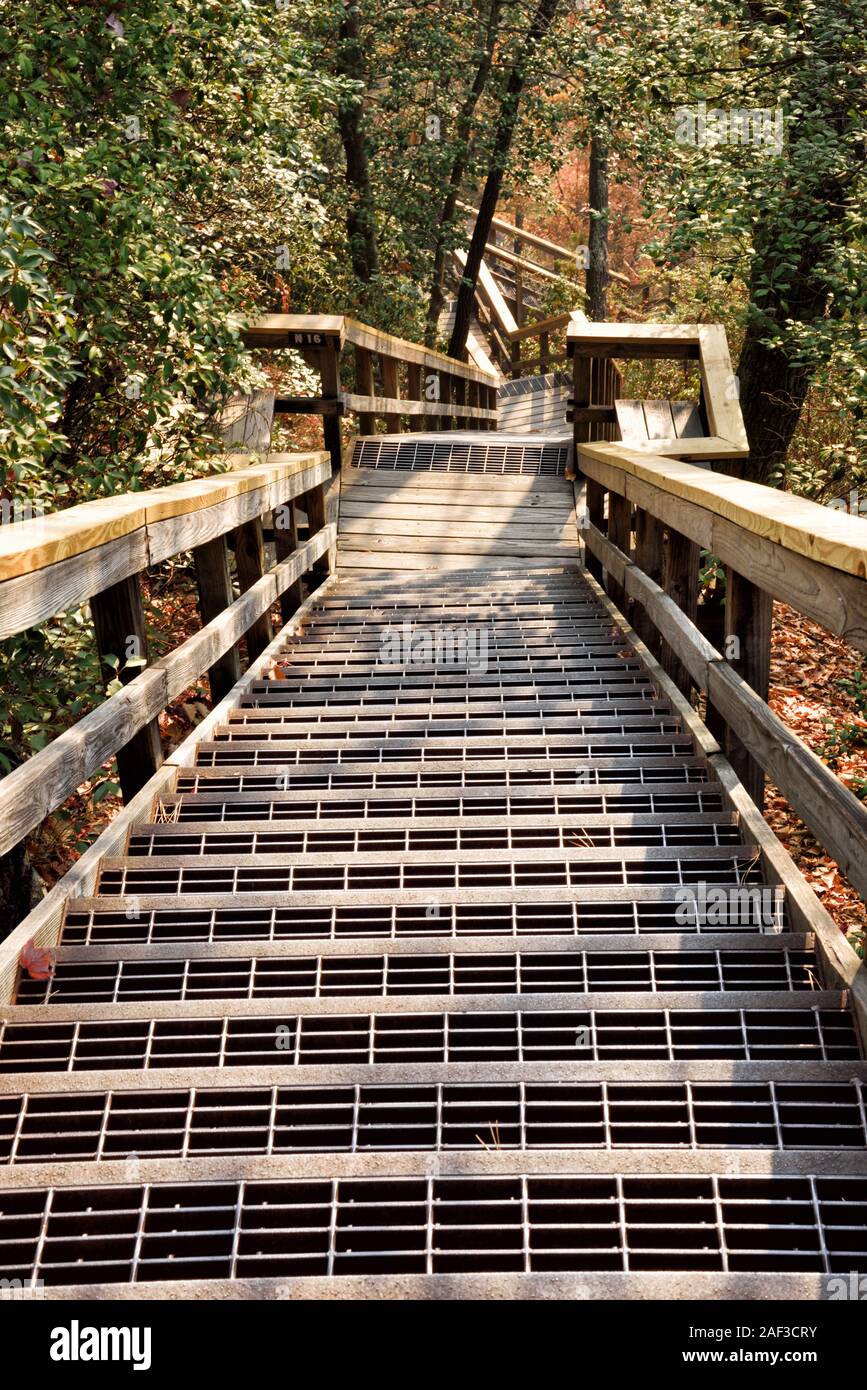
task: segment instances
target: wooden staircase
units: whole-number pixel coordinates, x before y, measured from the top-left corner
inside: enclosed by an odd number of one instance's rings
[[[564,429],[484,432],[491,409],[455,395],[467,429],[361,435],[331,491],[319,456],[172,492],[135,519],[151,547],[183,544],[192,524],[207,543],[292,496],[305,512],[310,539],[275,534],[279,562],[194,640],[197,661],[214,663],[280,599],[287,621],[199,728],[142,789],[37,919],[36,944],[58,942],[51,979],[0,958],[11,1001],[0,1011],[0,1276],[59,1298],[824,1298],[829,1277],[867,1270],[867,1076],[863,971],[771,832],[693,707],[593,576],[604,568],[610,591],[654,619],[700,689],[730,679],[706,642],[695,659],[686,611],[629,559],[635,494],[636,560],[656,561],[649,507],[667,517],[669,557],[717,487],[740,556],[764,552],[726,478],[604,443],[582,446],[583,481],[570,482],[573,445]],[[611,371],[592,368],[583,418],[610,411]],[[837,558],[840,590],[858,613],[854,549]],[[168,684],[192,667],[186,644],[165,665]],[[406,400],[368,396],[354,407],[392,414]],[[560,412],[564,383],[554,378],[537,393]],[[807,594],[820,564],[802,557],[795,574]],[[347,320],[360,353],[371,352],[372,330]],[[798,503],[785,498],[789,542],[799,531]],[[848,834],[847,807],[838,796],[833,833]],[[481,384],[453,364],[453,391]],[[294,614],[302,574],[312,570],[312,591]],[[69,567],[71,522],[55,562]],[[769,559],[772,587],[792,572]],[[522,400],[518,390],[501,392],[499,410]],[[586,427],[605,440],[610,420]],[[277,318],[262,332],[287,336]]]
[[[317,591],[232,704],[117,854],[103,859],[94,895],[69,902],[53,981],[23,980],[0,1037],[0,1257],[3,1275],[40,1278],[56,1296],[430,1296],[674,1296],[685,1288],[714,1297],[814,1296],[828,1272],[867,1268],[866,1066],[844,994],[822,985],[810,934],[790,929],[785,888],[765,881],[729,796],[695,746],[692,713],[565,545],[560,511],[546,567],[484,535],[509,521],[478,523],[478,549],[452,540],[466,505],[504,519],[513,505],[565,506],[570,486],[562,477],[418,474],[368,468],[344,475],[337,576]],[[702,920],[702,886],[753,892],[765,915],[721,927]],[[412,521],[428,495],[445,514],[445,534],[422,538]],[[358,552],[358,535],[377,517],[383,548]]]

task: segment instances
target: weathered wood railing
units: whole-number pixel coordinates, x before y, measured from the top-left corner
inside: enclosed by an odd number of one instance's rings
[[[0,855],[15,846],[115,754],[124,798],[134,796],[163,762],[157,718],[164,708],[207,670],[214,702],[219,701],[240,677],[239,641],[244,637],[248,659],[253,660],[272,640],[271,610],[278,602],[286,622],[301,601],[300,579],[311,570],[317,584],[335,568],[336,529],[326,518],[325,490],[332,473],[327,453],[318,452],[270,456],[267,462],[241,466],[214,476],[140,493],[110,497],[0,528],[0,638],[10,637],[67,609],[89,602],[99,651],[109,680],[119,668],[124,687],[0,781]],[[149,662],[141,584],[143,571],[187,550],[193,552],[203,628],[159,661]],[[267,568],[262,517],[273,512],[276,563]],[[298,544],[297,510],[305,513],[310,539]],[[239,594],[235,596],[228,560],[231,535]]]
[[[737,380],[733,372],[724,328],[719,325],[689,324],[592,322],[574,315],[566,330],[567,352],[573,363],[573,409],[569,417],[575,423],[575,443],[620,438],[613,403],[620,396],[622,379],[615,360],[666,360],[696,363],[700,379],[698,409],[705,431],[703,436],[686,438],[670,437],[653,438],[644,445],[653,454],[683,458],[715,460],[742,458],[748,454],[748,444],[739,402]]]
[[[717,714],[727,756],[753,799],[761,806],[766,774],[861,894],[867,898],[867,808],[768,707],[772,602],[775,597],[865,652],[867,647],[867,522],[769,488],[690,464],[630,449],[618,443],[577,443],[579,506],[588,567],[623,612],[633,605],[633,626],[685,694],[695,687]],[[711,553],[726,567],[724,652],[717,650],[697,627],[700,549]]]
[[[526,310],[536,308],[539,294],[546,284],[555,282],[583,296],[586,288],[575,276],[589,272],[588,247],[580,246],[572,250],[528,230],[521,223],[494,216],[492,220],[490,238],[485,247],[485,264],[498,282],[499,290],[505,300],[518,328],[525,327]],[[630,289],[634,283],[629,276],[609,268],[608,278]],[[476,209],[462,202],[460,207],[472,216],[471,227],[475,220]]]
[[[276,314],[259,319],[244,335],[249,347],[298,350],[320,373],[321,393],[318,397],[275,396],[275,414],[322,415],[325,441],[335,472],[341,465],[340,417],[351,412],[357,416],[360,434],[375,433],[377,419],[383,419],[387,431],[446,429],[496,429],[496,379],[485,370],[383,332],[341,315],[328,316]],[[343,389],[349,374],[353,376],[353,389]]]
[[[558,368],[562,368],[567,359],[566,332],[572,316],[569,312],[546,318],[539,318],[510,333],[510,375],[514,378],[537,374],[544,375]],[[526,355],[528,348],[532,355]]]

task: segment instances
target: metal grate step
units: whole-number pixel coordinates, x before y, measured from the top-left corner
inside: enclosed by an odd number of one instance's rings
[[[757,1010],[717,1009],[480,1011],[242,1017],[115,1018],[80,1022],[5,1022],[0,1033],[0,1073],[192,1067],[309,1066],[365,1064],[590,1062],[705,1060],[858,1060],[860,1053],[852,1020],[847,1011],[806,1007]]]
[[[286,741],[263,742],[202,742],[197,745],[197,767],[250,767],[320,763],[450,762],[454,763],[497,762],[570,756],[576,771],[581,762],[615,758],[617,768],[625,761],[654,760],[665,763],[667,772],[672,759],[688,758],[692,751],[692,739],[680,734],[642,733],[633,736],[597,734],[593,736],[564,733],[535,737],[531,735],[483,736],[471,741],[445,737],[417,738],[394,738],[384,742],[334,744],[324,739],[289,745]]]
[[[662,820],[657,824],[588,825],[586,821],[552,826],[497,826],[492,816],[488,825],[467,824],[455,829],[451,827],[358,829],[334,827],[328,830],[310,829],[242,832],[225,829],[192,833],[178,826],[143,829],[131,833],[127,853],[130,857],[206,855],[310,854],[336,852],[395,851],[405,853],[429,849],[458,852],[474,849],[568,848],[702,845],[715,846],[741,843],[738,828],[729,817]]]
[[[818,987],[814,952],[785,950],[713,951],[571,952],[378,955],[216,958],[99,961],[58,959],[51,981],[21,979],[16,1004],[58,1004],[152,1000],[190,1001],[203,999],[328,998],[371,995],[392,996],[623,991],[652,991],[809,990]]]
[[[407,764],[378,771],[366,765],[354,764],[316,770],[291,768],[275,773],[255,773],[198,767],[194,771],[179,770],[176,789],[181,793],[221,790],[230,793],[263,791],[334,790],[349,788],[368,790],[403,788],[417,789],[498,787],[527,789],[533,787],[576,789],[628,783],[644,786],[682,782],[686,785],[708,784],[707,764],[702,758],[688,757],[674,762],[628,764],[612,759],[589,761],[585,758],[519,759],[500,767],[464,768],[447,765],[422,767]]]
[[[248,746],[271,742],[291,751],[300,744],[329,750],[356,742],[376,741],[411,748],[425,742],[482,739],[491,736],[508,739],[538,735],[555,740],[558,735],[593,736],[604,738],[680,735],[683,724],[664,707],[649,705],[636,713],[620,714],[617,708],[582,716],[576,712],[532,714],[509,712],[496,716],[473,714],[467,719],[407,716],[386,718],[380,711],[349,720],[337,713],[316,720],[302,714],[298,719],[286,718],[273,721],[255,714],[245,714],[213,730],[213,742],[228,742],[243,752]]]
[[[666,1149],[759,1148],[778,1151],[867,1147],[864,1082],[647,1083],[641,1082],[318,1086],[36,1094],[0,1097],[0,1163],[18,1163],[304,1153],[646,1148]]]
[[[526,394],[544,392],[560,386],[568,388],[572,386],[572,379],[568,373],[561,371],[557,371],[542,375],[526,376],[503,382],[498,388],[498,399],[502,400],[520,397]]]
[[[414,851],[406,856],[390,851],[321,855],[262,854],[226,856],[226,863],[217,854],[175,863],[168,856],[126,860],[103,859],[97,888],[101,896],[142,896],[200,894],[242,894],[339,891],[393,892],[426,889],[569,887],[713,884],[745,884],[756,859],[747,846],[685,846],[677,852],[659,846],[619,850],[569,848],[559,860],[550,851],[526,849],[524,858],[513,858],[512,852],[492,849],[460,851]]]
[[[569,816],[582,825],[593,816],[684,816],[723,815],[722,793],[711,784],[699,785],[628,791],[620,789],[591,794],[589,789],[549,794],[545,788],[530,788],[521,795],[503,792],[501,787],[480,788],[473,793],[439,791],[435,788],[417,788],[414,795],[402,797],[380,793],[359,798],[323,791],[317,799],[303,799],[287,793],[274,793],[266,798],[247,791],[228,798],[216,791],[162,797],[163,813],[181,824],[211,822],[279,822],[310,821],[375,822],[399,817],[413,821],[456,816],[498,817],[529,822],[536,817]]]
[[[221,1182],[0,1191],[0,1270],[4,1277],[41,1279],[48,1285],[132,1281],[399,1273],[688,1270],[822,1272],[867,1270],[867,1179],[860,1177],[581,1177],[471,1177],[342,1179],[313,1181]]]
[[[492,901],[488,894],[479,901],[383,904],[357,903],[348,904],[242,906],[236,903],[207,907],[178,900],[170,905],[149,905],[133,899],[115,905],[113,898],[70,901],[65,920],[62,942],[69,945],[143,943],[274,941],[306,939],[340,940],[357,938],[486,937],[574,936],[588,934],[636,936],[671,932],[680,935],[700,935],[704,925],[689,914],[685,923],[674,889],[633,889],[628,900],[614,900],[610,891],[582,894],[581,902],[549,900],[533,894],[534,901]],[[773,908],[778,929],[784,925],[784,894],[776,889]]]
[[[352,467],[398,470],[508,475],[531,474],[543,476],[556,476],[563,473],[569,454],[568,442],[555,445],[503,440],[495,435],[491,443],[476,442],[471,437],[438,439],[398,436],[377,438],[368,437],[357,440],[352,460]]]

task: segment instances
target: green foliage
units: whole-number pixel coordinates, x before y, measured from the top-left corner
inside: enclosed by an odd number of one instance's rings
[[[163,0],[124,8],[36,0],[27,6],[0,5],[0,118],[6,144],[1,195],[8,207],[2,225],[3,351],[15,365],[17,394],[31,407],[12,416],[8,439],[0,440],[0,463],[28,459],[8,485],[35,487],[55,500],[75,500],[196,474],[214,451],[212,416],[227,393],[262,382],[238,338],[245,316],[273,305],[277,245],[290,242],[302,261],[313,259],[320,213],[311,190],[311,104],[327,95],[329,84],[312,75],[286,17],[243,0],[231,6],[203,6],[187,0]]]
[[[31,500],[55,500],[46,496],[46,478],[41,465],[47,454],[61,445],[62,439],[53,423],[61,413],[64,394],[74,377],[76,333],[70,300],[52,284],[49,275],[51,257],[42,244],[45,233],[25,208],[15,214],[9,205],[0,205],[0,296],[12,311],[0,318],[0,457],[8,461],[7,487],[16,498],[23,492]]]
[[[2,697],[0,701],[0,772],[8,772],[26,756],[46,746],[60,729],[86,712],[103,685],[98,659],[90,635],[89,622],[84,609],[67,612],[52,623],[5,641],[2,645]]]
[[[835,684],[851,697],[859,714],[863,717],[867,717],[867,672],[863,665],[857,668],[851,677],[838,679]]]
[[[240,0],[230,6],[201,5],[193,0],[147,0],[135,6],[41,0],[22,5],[0,0],[0,497],[11,516],[190,477],[217,467],[213,418],[228,394],[266,383],[261,370],[241,347],[240,330],[249,317],[281,306],[277,248],[290,247],[294,277],[318,298],[330,289],[333,262],[321,250],[328,176],[315,150],[338,85],[315,70],[303,31],[316,7],[310,0],[279,9]],[[87,612],[75,612],[0,644],[0,768],[8,770],[93,706],[105,692]]]

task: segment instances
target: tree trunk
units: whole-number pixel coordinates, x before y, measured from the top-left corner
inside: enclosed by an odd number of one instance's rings
[[[465,361],[467,350],[466,345],[470,326],[479,272],[505,173],[506,163],[517,124],[521,97],[527,78],[528,66],[541,40],[547,32],[556,12],[560,0],[541,0],[524,40],[521,61],[511,69],[497,122],[490,167],[483,191],[457,299],[455,318],[448,354]]]
[[[818,324],[839,311],[831,291],[834,249],[852,209],[850,180],[853,176],[835,165],[836,152],[828,152],[828,163],[816,168],[814,181],[805,176],[797,148],[800,139],[813,140],[809,127],[794,119],[789,122],[789,175],[781,191],[789,195],[789,218],[759,219],[753,233],[754,252],[750,280],[751,314],[737,367],[736,384],[750,447],[750,456],[738,472],[758,482],[781,481],[786,459],[817,364],[804,359],[792,338],[791,325]],[[823,116],[840,137],[850,119],[847,91],[824,85],[818,90],[816,72],[809,58],[802,56],[790,100],[793,112],[801,108]],[[746,0],[750,19],[758,26],[787,25],[791,16],[776,0]],[[741,45],[742,57],[752,57],[758,45],[748,42]]]
[[[446,237],[454,219],[459,196],[467,168],[471,128],[478,102],[485,90],[492,67],[495,44],[499,29],[503,0],[491,0],[483,51],[476,72],[474,81],[460,111],[455,131],[456,154],[450,172],[446,195],[440,213],[436,235],[431,289],[426,317],[425,341],[428,346],[434,346],[440,316],[445,303]]]
[[[346,222],[353,272],[365,285],[375,277],[379,267],[373,201],[366,136],[364,130],[363,105],[361,97],[354,95],[340,102],[337,119],[346,162],[346,181],[351,192],[347,205]],[[340,25],[336,70],[339,75],[361,83],[365,75],[357,5],[350,0],[346,0],[344,17]]]
[[[741,406],[750,447],[749,457],[740,473],[751,480],[764,483],[783,470],[789,445],[797,427],[810,382],[810,375],[806,366],[792,366],[783,348],[766,346],[756,328],[749,328],[745,337],[737,368]]]
[[[820,272],[826,243],[818,237],[803,243],[797,267],[785,297],[764,294],[762,315],[754,311],[746,332],[737,368],[736,383],[751,452],[740,474],[761,483],[782,470],[811,383],[812,364],[793,356],[786,344],[791,323],[809,324],[819,322],[834,308],[827,278]],[[756,248],[751,273],[751,299],[754,305],[759,297],[757,292],[776,282],[780,268],[789,253],[778,239],[778,227],[760,228],[754,239]],[[830,178],[810,198],[810,213],[826,230],[828,244],[833,244],[835,228],[846,216],[846,193],[838,181]]]
[[[606,141],[599,134],[591,137],[589,167],[589,198],[590,215],[589,238],[589,263],[586,276],[587,304],[587,316],[595,322],[607,319],[607,295],[609,280],[609,265],[608,242],[609,220],[608,153]]]

